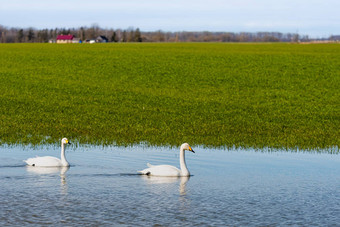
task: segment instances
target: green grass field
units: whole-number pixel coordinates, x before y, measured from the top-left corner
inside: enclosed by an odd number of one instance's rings
[[[50,44],[0,44],[0,144],[26,144],[53,143],[64,137],[81,143],[126,145],[134,143],[146,142],[152,145],[178,145],[186,141],[193,145],[250,147],[291,148],[309,149],[339,147],[340,143],[340,44],[316,44],[310,45],[288,44],[234,44],[212,43],[161,43],[133,44],[70,44],[66,45]]]

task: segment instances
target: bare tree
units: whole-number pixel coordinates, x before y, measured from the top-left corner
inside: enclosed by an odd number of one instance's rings
[[[127,33],[125,29],[122,34],[122,42],[127,42]]]

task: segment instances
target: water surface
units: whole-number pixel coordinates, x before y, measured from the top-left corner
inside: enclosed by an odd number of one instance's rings
[[[69,226],[110,226],[114,225],[129,226],[139,225],[186,226],[219,226],[230,225],[265,226],[272,225],[337,226],[340,222],[340,156],[326,153],[280,152],[257,152],[253,150],[223,150],[194,147],[195,153],[187,152],[186,156],[188,168],[193,176],[189,178],[171,178],[151,177],[136,175],[137,171],[146,168],[146,163],[157,164],[170,164],[179,167],[179,148],[140,146],[129,147],[72,146],[66,152],[67,159],[71,164],[71,168],[48,168],[26,167],[22,160],[39,155],[60,156],[60,148],[51,146],[35,148],[21,147],[0,147],[0,226],[15,225],[35,226],[40,225]]]

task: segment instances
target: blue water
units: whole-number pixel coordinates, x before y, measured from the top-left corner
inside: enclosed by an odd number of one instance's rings
[[[290,225],[313,226],[340,226],[340,155],[324,153],[284,152],[257,152],[253,150],[230,150],[208,149],[201,147],[193,147],[196,153],[187,152],[186,157],[187,164],[192,176],[188,178],[172,178],[150,177],[137,175],[137,170],[145,169],[147,161],[153,164],[170,164],[179,167],[179,148],[135,146],[131,147],[70,146],[66,152],[67,159],[71,164],[71,168],[46,168],[26,167],[22,160],[39,155],[60,156],[60,148],[53,146],[33,148],[19,146],[13,147],[0,146],[0,226],[81,226],[157,226],[285,226]]]

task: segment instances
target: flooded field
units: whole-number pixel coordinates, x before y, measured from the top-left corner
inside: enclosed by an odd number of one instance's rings
[[[230,150],[208,149],[201,147],[193,147],[196,153],[186,152],[186,162],[192,176],[190,178],[152,177],[138,175],[136,171],[146,168],[146,163],[157,164],[170,164],[179,167],[179,148],[134,146],[130,147],[114,147],[80,146],[76,147],[72,145],[66,152],[66,156],[71,165],[69,168],[49,168],[27,167],[22,160],[38,155],[42,156],[47,155],[60,157],[60,148],[52,146],[35,148],[23,147],[0,147],[0,226],[22,225],[29,226],[49,225],[58,226],[133,226],[137,225],[188,226],[220,226],[224,225],[241,226],[295,225],[314,226],[337,226],[340,222],[340,156],[336,154],[293,152],[262,152],[251,150]]]

